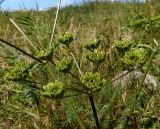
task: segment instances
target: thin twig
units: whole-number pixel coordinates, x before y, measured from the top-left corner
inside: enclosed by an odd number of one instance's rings
[[[83,74],[78,64],[78,62],[77,62],[75,57],[73,53],[69,47],[70,53],[76,65],[81,76],[83,76]]]
[[[57,22],[59,12],[61,3],[61,0],[59,0],[58,7],[57,8],[56,17],[55,18],[53,27],[50,41],[49,47],[50,49],[53,45],[52,41],[53,43],[53,41],[55,30]]]
[[[131,68],[128,72],[127,72],[120,76],[110,81],[112,82],[109,83],[112,83],[121,78],[133,71],[136,70],[136,67]]]
[[[73,88],[66,88],[66,90],[69,90],[82,93],[87,94],[88,94],[88,93],[82,90],[77,89]]]
[[[86,93],[79,93],[77,94],[67,95],[60,98],[58,99],[63,99],[71,97],[79,96],[84,94]]]
[[[84,85],[74,74],[69,71],[68,74],[70,75],[82,85],[84,86]]]

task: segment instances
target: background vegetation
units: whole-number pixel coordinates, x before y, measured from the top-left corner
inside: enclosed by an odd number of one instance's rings
[[[146,129],[156,129],[160,128],[160,96],[159,85],[160,63],[160,53],[157,52],[151,64],[148,74],[153,75],[156,79],[157,83],[156,90],[148,89],[144,87],[140,94],[140,95],[136,102],[134,109],[126,126],[125,122],[132,98],[136,93],[136,87],[129,83],[125,85],[119,84],[118,86],[114,86],[112,82],[115,77],[124,70],[131,70],[132,66],[125,65],[121,59],[125,52],[116,50],[116,42],[124,39],[131,43],[131,47],[134,47],[138,45],[147,47],[147,58],[143,65],[137,66],[137,70],[143,73],[145,72],[151,53],[150,48],[155,48],[154,43],[155,39],[160,44],[160,4],[159,0],[151,0],[145,3],[131,2],[122,3],[120,2],[91,2],[76,6],[69,6],[61,9],[58,18],[58,20],[55,32],[54,43],[57,41],[57,36],[67,31],[73,34],[73,40],[72,47],[79,66],[84,73],[91,70],[90,63],[86,58],[88,51],[82,47],[87,41],[95,38],[98,36],[101,42],[99,49],[105,50],[106,58],[103,64],[97,69],[101,74],[108,81],[107,85],[100,90],[94,93],[94,97],[100,123],[101,129],[119,129],[123,128]],[[91,108],[86,95],[77,96],[55,100],[45,98],[40,95],[36,88],[37,85],[42,85],[57,79],[64,80],[64,83],[77,87],[77,83],[67,76],[54,70],[51,72],[46,72],[50,64],[47,67],[39,66],[32,75],[32,80],[38,83],[30,82],[17,83],[9,82],[5,82],[4,77],[8,70],[14,66],[14,64],[25,57],[14,49],[0,43],[0,129],[68,129],[80,128],[77,119],[75,109],[85,126],[85,128],[92,129],[96,128],[94,119]],[[10,17],[15,21],[34,44],[38,50],[45,48],[49,45],[53,22],[56,12],[56,8],[51,8],[45,11],[38,11],[34,10],[9,12]],[[17,30],[10,22],[3,12],[0,12],[0,38],[12,43],[27,52],[35,54],[35,50]],[[66,48],[60,47],[61,51],[58,51],[59,57],[66,56]],[[74,75],[78,76],[78,70],[73,70]],[[139,81],[128,79],[127,81],[135,81]],[[26,58],[29,63],[31,59]]]

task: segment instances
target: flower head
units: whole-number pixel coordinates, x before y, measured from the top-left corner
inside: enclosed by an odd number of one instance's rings
[[[68,32],[65,33],[65,34],[58,37],[58,42],[63,44],[69,46],[70,44],[73,40],[73,36]]]
[[[105,52],[103,51],[95,51],[91,53],[86,57],[90,60],[90,61],[94,63],[99,64],[103,62],[105,58]]]
[[[86,72],[84,76],[82,76],[81,80],[83,84],[84,84],[88,91],[94,91],[100,89],[101,85],[101,78],[99,73],[95,73],[87,72],[87,74]]]
[[[38,52],[36,56],[38,59],[47,60],[48,61],[52,59],[53,55],[53,48],[47,48],[49,49],[45,49]]]
[[[13,81],[18,81],[23,80],[27,77],[29,73],[31,68],[32,68],[33,65],[32,64],[28,64],[28,63],[24,61],[19,61],[21,62],[16,63],[14,67],[15,68],[13,68],[6,73],[4,77],[6,79],[4,80]]]
[[[144,63],[146,59],[146,50],[143,48],[132,48],[130,51],[126,52],[123,58],[122,57],[122,62],[128,66],[131,66],[140,65]]]
[[[127,40],[123,39],[119,41],[116,41],[115,43],[116,49],[120,52],[124,52],[130,48],[131,44],[132,43]]]
[[[56,69],[61,72],[66,72],[70,70],[72,65],[72,60],[69,58],[65,57],[64,56],[61,60],[56,63]]]
[[[97,38],[96,39],[88,41],[84,46],[87,50],[94,51],[92,50],[97,49],[100,44],[100,40]]]
[[[43,94],[45,96],[51,98],[59,98],[63,96],[64,92],[64,87],[63,83],[57,80],[55,82],[51,83],[50,83],[47,85],[43,86],[44,91]]]

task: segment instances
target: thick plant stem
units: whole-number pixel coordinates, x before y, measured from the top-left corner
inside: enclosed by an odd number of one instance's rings
[[[92,94],[88,95],[91,106],[93,113],[96,124],[97,129],[100,129],[100,126],[97,114],[97,112],[94,102],[93,96],[91,95]],[[74,60],[75,63],[81,76],[83,76],[83,74],[79,66],[73,53],[69,47],[68,47],[71,55]],[[97,65],[93,71],[96,71],[98,69],[98,65]]]
[[[96,123],[97,129],[100,129],[100,126],[97,114],[97,111],[94,103],[94,99],[92,95],[89,95],[89,98],[92,109],[94,117]]]

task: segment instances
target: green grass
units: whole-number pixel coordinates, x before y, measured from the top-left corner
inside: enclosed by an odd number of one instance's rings
[[[159,116],[160,104],[159,78],[160,72],[160,55],[158,51],[154,53],[154,57],[150,58],[153,54],[153,50],[157,49],[156,42],[160,43],[160,20],[159,16],[160,12],[159,4],[158,0],[152,0],[151,2],[141,3],[134,3],[130,2],[126,3],[114,2],[116,3],[104,2],[91,2],[76,6],[68,6],[60,10],[54,36],[54,45],[57,45],[59,35],[69,32],[73,35],[73,41],[69,46],[61,45],[56,46],[53,58],[45,59],[49,56],[40,59],[42,61],[49,61],[44,63],[38,62],[30,57],[25,55],[24,51],[39,59],[36,51],[43,50],[41,54],[45,52],[50,43],[50,37],[52,32],[53,18],[56,14],[56,8],[51,8],[46,11],[23,11],[7,12],[26,35],[33,44],[29,43],[26,39],[15,27],[4,14],[0,11],[0,38],[5,40],[17,47],[22,49],[22,53],[11,47],[0,42],[0,128],[5,129],[28,129],[32,128],[37,129],[68,129],[81,128],[92,129],[96,128],[95,112],[91,110],[95,107],[101,129],[119,129],[123,128],[146,129],[153,129],[160,128]],[[115,87],[112,82],[118,74],[125,70],[130,70],[136,64],[138,70],[145,74],[149,73],[157,79],[157,90],[150,92],[143,84],[144,78],[140,79],[140,83],[136,80],[129,80],[137,83],[124,83],[128,85],[119,85]],[[4,79],[5,75],[20,60],[25,60],[32,65],[29,75],[26,79],[26,81],[22,80],[18,82],[8,81]],[[61,80],[65,85],[65,97],[60,99],[52,99],[42,95],[44,85],[46,85],[50,82],[55,82],[55,80]],[[96,51],[101,51],[105,52],[105,59],[98,64],[87,59],[87,55],[92,54],[94,60],[95,56],[99,59],[97,55],[94,55],[92,50],[88,50],[84,48],[85,44],[96,38],[100,39],[100,45]],[[142,56],[130,56],[132,59],[130,66],[124,63],[125,54],[140,47],[146,50],[145,61],[135,63],[133,59],[141,57]],[[97,88],[93,93],[92,88],[84,89],[91,83],[87,80],[94,78],[93,81],[97,85],[101,84],[98,74],[91,74],[95,72],[99,72],[102,79],[105,79],[103,87]],[[132,44],[124,50],[117,49],[116,43],[118,42],[123,46],[123,39]],[[58,61],[64,57],[72,58],[72,62],[66,66],[68,60]],[[67,73],[58,72],[54,66],[59,62],[62,71]],[[94,98],[94,104],[87,100],[90,96]],[[84,73],[91,72],[90,76]],[[61,64],[65,62],[66,64]]]

